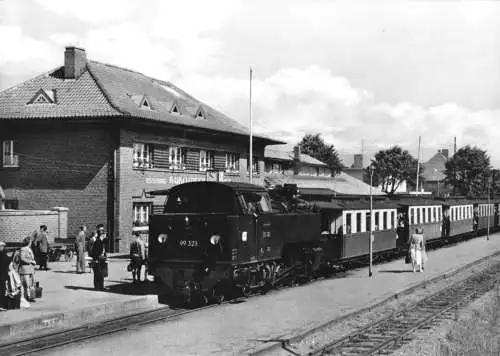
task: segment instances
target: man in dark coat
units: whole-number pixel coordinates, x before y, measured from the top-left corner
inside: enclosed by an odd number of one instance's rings
[[[90,255],[93,259],[92,264],[94,275],[94,288],[97,290],[104,290],[104,275],[103,270],[106,266],[106,247],[104,241],[105,238],[104,225],[100,224],[96,226],[97,230],[97,234],[96,239],[92,245]]]
[[[47,227],[46,225],[42,225],[40,228],[40,232],[38,234],[37,239],[35,243],[37,247],[39,254],[40,266],[39,270],[48,270],[47,263],[49,248],[48,238],[47,236],[48,232]]]
[[[6,304],[5,295],[5,283],[8,279],[8,275],[10,260],[5,250],[5,248],[6,244],[4,242],[0,241],[0,308],[5,308]]]

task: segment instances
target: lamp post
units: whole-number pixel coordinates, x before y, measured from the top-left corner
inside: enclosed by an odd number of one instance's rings
[[[370,222],[369,243],[369,277],[372,277],[372,273],[373,253],[373,197],[372,193],[373,175],[373,167],[374,166],[370,165]]]
[[[487,190],[488,198],[487,196],[488,201],[488,205],[487,222],[487,240],[491,239],[490,238],[490,213],[491,215],[490,208],[490,174],[488,177],[487,186]]]

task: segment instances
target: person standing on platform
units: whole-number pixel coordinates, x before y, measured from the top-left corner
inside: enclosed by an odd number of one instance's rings
[[[0,308],[5,308],[7,303],[5,298],[6,294],[6,282],[8,281],[10,260],[5,250],[6,242],[0,241]]]
[[[134,239],[130,246],[130,254],[133,279],[133,282],[140,282],[142,266],[145,262],[146,256],[145,251],[145,247],[144,243],[140,238],[140,233],[136,231],[134,234]]]
[[[91,249],[92,265],[94,276],[94,288],[97,290],[104,290],[104,268],[106,268],[106,250],[104,241],[105,235],[104,229],[104,225],[100,224],[96,226],[97,232],[95,241],[92,245]]]
[[[415,233],[411,235],[410,242],[410,251],[412,263],[413,272],[416,272],[417,265],[419,269],[419,272],[423,272],[424,257],[425,251],[425,243],[424,239],[423,230],[421,227],[417,227]]]
[[[47,238],[48,233],[47,226],[43,224],[40,228],[40,231],[37,237],[36,243],[40,261],[39,264],[39,269],[42,270],[48,270],[47,263],[49,249],[48,236]]]
[[[76,238],[75,244],[77,255],[77,260],[76,269],[77,273],[85,273],[85,255],[86,235],[87,227],[84,225],[82,225],[78,234]]]
[[[31,247],[31,241],[30,237],[26,237],[23,242],[24,246],[20,250],[20,254],[19,273],[24,292],[24,296],[26,300],[30,302],[34,302],[35,298],[34,291],[34,267],[36,263]]]

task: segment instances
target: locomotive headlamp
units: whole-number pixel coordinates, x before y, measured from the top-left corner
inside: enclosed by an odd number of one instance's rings
[[[217,234],[215,234],[210,237],[210,242],[212,245],[216,245],[220,242],[221,236]]]
[[[245,231],[243,231],[241,236],[241,240],[242,242],[246,242],[247,240],[247,232]]]
[[[166,243],[167,239],[168,239],[168,235],[166,234],[159,234],[158,237],[158,242],[161,243]]]

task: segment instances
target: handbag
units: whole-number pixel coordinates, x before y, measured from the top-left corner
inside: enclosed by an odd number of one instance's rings
[[[410,252],[409,250],[405,257],[405,264],[410,264],[411,262],[411,257]]]
[[[43,289],[44,288],[40,287],[39,282],[36,282],[35,287],[35,298],[41,298],[42,296]]]
[[[101,266],[101,270],[103,277],[108,277],[108,263],[106,262],[102,262]]]
[[[128,272],[132,272],[133,270],[132,262],[127,265],[127,270]]]

